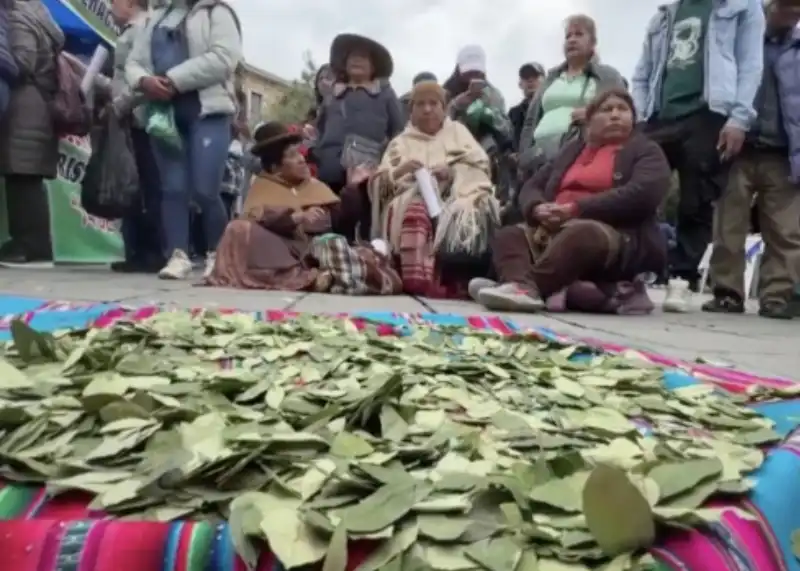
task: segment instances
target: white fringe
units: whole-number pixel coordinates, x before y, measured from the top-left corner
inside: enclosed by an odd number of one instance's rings
[[[500,226],[500,207],[498,201],[489,194],[475,198],[455,200],[446,204],[438,219],[438,223],[434,243],[434,250],[449,253],[461,253],[474,256],[483,255],[489,248],[489,242],[495,229]]]

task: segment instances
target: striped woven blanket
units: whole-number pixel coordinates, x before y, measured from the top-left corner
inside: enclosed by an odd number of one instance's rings
[[[50,498],[42,487],[0,482],[0,570],[11,571],[244,571],[244,565],[234,553],[226,523],[179,521],[168,523],[119,521],[88,511],[89,497],[75,493]],[[792,552],[791,533],[800,527],[800,487],[796,478],[800,470],[800,438],[792,435],[800,417],[800,399],[753,405],[776,422],[777,430],[788,437],[784,443],[770,452],[766,463],[754,476],[758,483],[744,507],[757,517],[753,520],[742,520],[729,510],[719,523],[702,530],[670,534],[653,552],[662,568],[680,571],[800,571],[800,565]],[[131,309],[110,304],[78,304],[25,300],[30,307],[14,313],[38,329],[49,330],[91,325],[106,326],[120,319],[144,319],[161,310],[156,306]],[[383,335],[402,335],[411,328],[428,324],[475,327],[505,334],[522,332],[565,340],[554,331],[524,330],[509,320],[497,317],[465,317],[450,315],[412,315],[392,313],[367,313],[341,317],[352,320],[358,327],[377,322]],[[665,382],[670,388],[708,381],[724,389],[739,392],[752,385],[787,386],[791,381],[675,361],[660,355],[645,353],[645,357],[665,367]],[[374,546],[368,543],[352,544],[348,568],[355,569]],[[257,570],[270,571],[284,569],[265,548]],[[260,311],[258,317],[269,320],[292,319],[293,313]],[[617,352],[629,349],[596,342],[602,349]],[[0,296],[0,312],[12,305]],[[0,320],[6,327],[11,318],[8,311]]]

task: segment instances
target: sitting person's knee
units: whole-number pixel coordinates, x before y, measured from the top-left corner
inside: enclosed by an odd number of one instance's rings
[[[516,244],[522,241],[527,241],[525,230],[521,227],[517,225],[506,226],[496,230],[491,240],[492,250],[495,251],[511,244]]]

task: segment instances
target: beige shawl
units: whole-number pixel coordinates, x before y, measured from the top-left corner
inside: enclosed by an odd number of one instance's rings
[[[401,225],[407,207],[413,200],[422,198],[413,173],[394,179],[393,171],[408,160],[416,160],[430,169],[446,165],[450,167],[452,176],[450,184],[445,188],[438,189],[443,210],[439,217],[433,249],[479,255],[487,251],[490,231],[499,224],[500,212],[490,177],[490,163],[486,153],[464,125],[447,118],[439,132],[432,136],[423,133],[409,123],[405,130],[390,142],[377,173],[370,181],[369,191],[372,207],[372,225],[374,237],[380,237],[389,241],[395,249],[399,248]]]

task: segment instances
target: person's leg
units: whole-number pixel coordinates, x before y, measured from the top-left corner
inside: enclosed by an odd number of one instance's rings
[[[164,232],[165,257],[169,259],[158,275],[163,279],[184,279],[190,274],[192,267],[188,257],[189,239],[189,203],[188,150],[189,142],[188,137],[184,136],[182,149],[178,150],[155,138],[151,138],[154,158],[158,168],[162,193],[160,205],[161,221]]]
[[[52,249],[50,231],[50,217],[47,191],[42,177],[31,175],[7,175],[5,179],[7,208],[11,241],[2,253],[3,262],[12,263],[22,263],[48,261],[52,261]]]
[[[715,208],[713,251],[710,262],[710,278],[713,284],[714,298],[702,306],[702,311],[722,313],[743,313],[745,309],[744,291],[745,243],[750,226],[750,216],[753,193],[757,182],[754,176],[757,166],[758,156],[748,152],[735,160],[732,166],[727,187]]]
[[[141,219],[141,235],[139,241],[146,266],[149,271],[157,271],[164,265],[164,239],[161,218],[161,199],[162,195],[160,178],[149,136],[143,129],[133,128],[132,133],[133,148],[139,176],[139,183],[143,209]]]
[[[530,272],[539,295],[546,299],[574,283],[583,280],[593,280],[600,277],[607,281],[616,281],[621,250],[623,243],[622,235],[609,225],[591,220],[575,220],[565,225],[563,229],[551,239],[547,247]]]
[[[495,286],[487,282],[470,283],[471,295],[488,309],[498,311],[533,312],[541,309],[545,306],[538,294],[533,271],[534,265],[533,257],[527,233],[529,228],[521,226],[508,226],[497,231],[493,238],[491,248],[493,265],[500,284]]]
[[[220,194],[230,142],[230,130],[232,118],[226,115],[215,115],[197,119],[192,125],[189,140],[189,177],[193,198],[199,206],[202,213],[203,227],[207,250],[206,274],[210,274],[213,268],[216,247],[224,231],[228,221]]]
[[[680,197],[678,206],[676,248],[671,251],[670,269],[671,277],[677,281],[669,288],[663,309],[669,312],[687,312],[691,305],[691,292],[696,291],[699,285],[699,264],[712,238],[714,204],[722,195],[727,185],[730,163],[721,163],[717,145],[720,130],[724,124],[725,117],[709,112],[700,112],[684,120],[686,131],[682,141],[681,160],[676,166],[678,172]]]
[[[783,153],[760,153],[757,165],[759,177],[757,200],[761,233],[764,243],[764,251],[761,261],[759,276],[759,297],[760,307],[759,314],[764,317],[783,319],[793,318],[790,302],[794,286],[800,282],[800,195],[797,189],[789,180],[790,174],[788,163]]]

